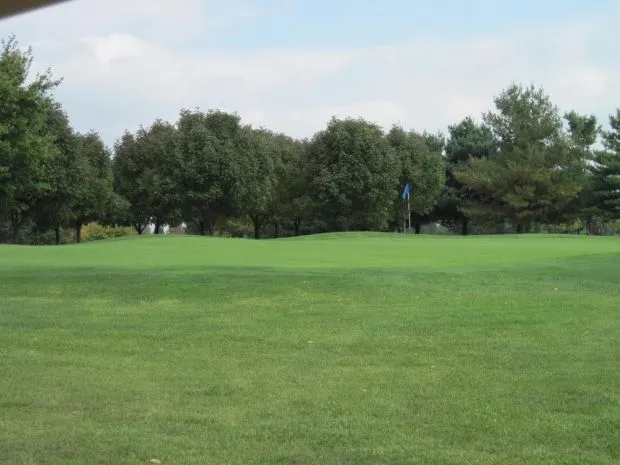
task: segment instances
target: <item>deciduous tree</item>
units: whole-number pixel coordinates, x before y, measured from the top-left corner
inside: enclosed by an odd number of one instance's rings
[[[271,131],[246,127],[244,130],[246,143],[244,153],[243,168],[240,179],[241,200],[240,209],[251,219],[254,229],[254,239],[259,239],[264,225],[276,215],[278,198],[277,185],[277,167],[280,161],[278,160],[279,152],[278,141]]]
[[[164,225],[178,222],[180,218],[180,195],[182,187],[175,182],[174,171],[178,164],[178,136],[177,129],[171,124],[162,120],[157,120],[147,128],[140,127],[135,136],[136,149],[139,153],[138,157],[142,162],[141,182],[148,193],[148,204],[151,220],[154,224],[154,233],[159,235]]]
[[[445,180],[444,163],[442,152],[444,140],[440,137],[427,134],[419,134],[414,131],[406,131],[398,126],[394,126],[386,136],[389,144],[394,151],[400,172],[394,183],[394,187],[397,192],[408,182],[411,186],[410,206],[413,214],[417,217],[421,217],[431,211],[438,199]],[[396,214],[395,219],[398,223],[403,216],[403,203],[397,195],[393,199],[393,210]],[[416,233],[420,232],[419,222],[416,226]]]
[[[59,103],[55,103],[50,109],[47,122],[49,132],[56,149],[53,155],[46,159],[49,188],[33,208],[33,219],[39,232],[43,232],[53,228],[55,235],[55,243],[59,245],[61,238],[61,228],[68,225],[74,203],[73,192],[74,186],[70,178],[72,162],[75,158],[76,142],[76,137],[70,125],[68,117]]]
[[[81,230],[83,225],[104,217],[111,201],[113,190],[113,183],[110,154],[98,133],[92,131],[85,134],[76,134],[76,147],[69,174],[69,178],[72,188],[71,196],[72,196],[71,220],[75,233],[75,241],[79,243],[81,239]]]
[[[239,206],[239,199],[241,191],[241,171],[245,169],[244,160],[244,143],[242,139],[246,137],[238,116],[220,111],[212,111],[205,114],[199,111],[183,110],[178,121],[178,142],[177,146],[178,164],[174,170],[176,187],[179,191],[180,206],[185,219],[196,222],[201,235],[214,233],[218,221],[224,217],[232,215]]]
[[[149,162],[141,156],[145,155],[145,150],[139,150],[138,144],[134,135],[127,131],[116,143],[114,149],[115,154],[112,165],[114,190],[127,201],[126,208],[121,210],[120,217],[116,219],[120,224],[130,225],[134,228],[138,235],[142,234],[150,222],[152,213],[151,198],[150,172],[147,168]]]
[[[8,218],[10,222],[13,242],[17,242],[21,228],[33,213],[33,208],[51,188],[48,167],[50,158],[56,155],[57,150],[47,124],[52,105],[51,93],[61,81],[54,79],[49,71],[31,78],[30,71],[33,58],[31,49],[20,50],[14,36],[0,42],[0,215]]]
[[[326,230],[360,230],[385,229],[390,218],[394,200],[398,195],[396,183],[400,174],[398,159],[379,126],[361,119],[340,119],[332,118],[325,129],[315,135],[310,144],[307,162],[309,189],[317,216],[324,223]]]

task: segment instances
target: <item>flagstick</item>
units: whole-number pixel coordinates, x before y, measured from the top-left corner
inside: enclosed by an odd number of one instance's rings
[[[402,205],[404,206],[404,200],[408,201],[407,202],[407,210],[403,212],[403,234],[406,234],[411,227],[411,221],[410,198],[410,187],[409,183],[406,183],[402,192],[401,197],[403,201]]]
[[[407,196],[407,206],[408,220],[409,232],[411,232],[411,213],[409,196]]]

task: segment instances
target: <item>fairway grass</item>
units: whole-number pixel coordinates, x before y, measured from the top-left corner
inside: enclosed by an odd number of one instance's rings
[[[453,464],[580,464],[618,465],[620,454],[620,238],[557,236],[406,237],[388,234],[333,234],[264,241],[169,236],[122,239],[55,247],[0,246],[0,465],[148,464],[153,458],[165,465],[344,464],[348,465]]]

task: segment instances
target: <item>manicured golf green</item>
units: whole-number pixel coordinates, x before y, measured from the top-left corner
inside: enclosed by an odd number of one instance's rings
[[[550,236],[444,237],[367,234],[340,234],[264,241],[186,237],[144,237],[56,247],[0,247],[0,464],[107,465],[158,463],[173,465],[250,464],[433,464],[533,464],[620,464],[620,238]]]

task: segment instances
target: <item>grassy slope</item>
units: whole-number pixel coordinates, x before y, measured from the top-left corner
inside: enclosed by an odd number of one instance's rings
[[[142,464],[155,457],[167,464],[569,464],[614,464],[620,462],[620,240],[613,238],[544,237],[409,237],[374,235],[327,235],[318,237],[269,241],[225,240],[182,237],[146,238],[44,248],[0,247],[0,464]]]

